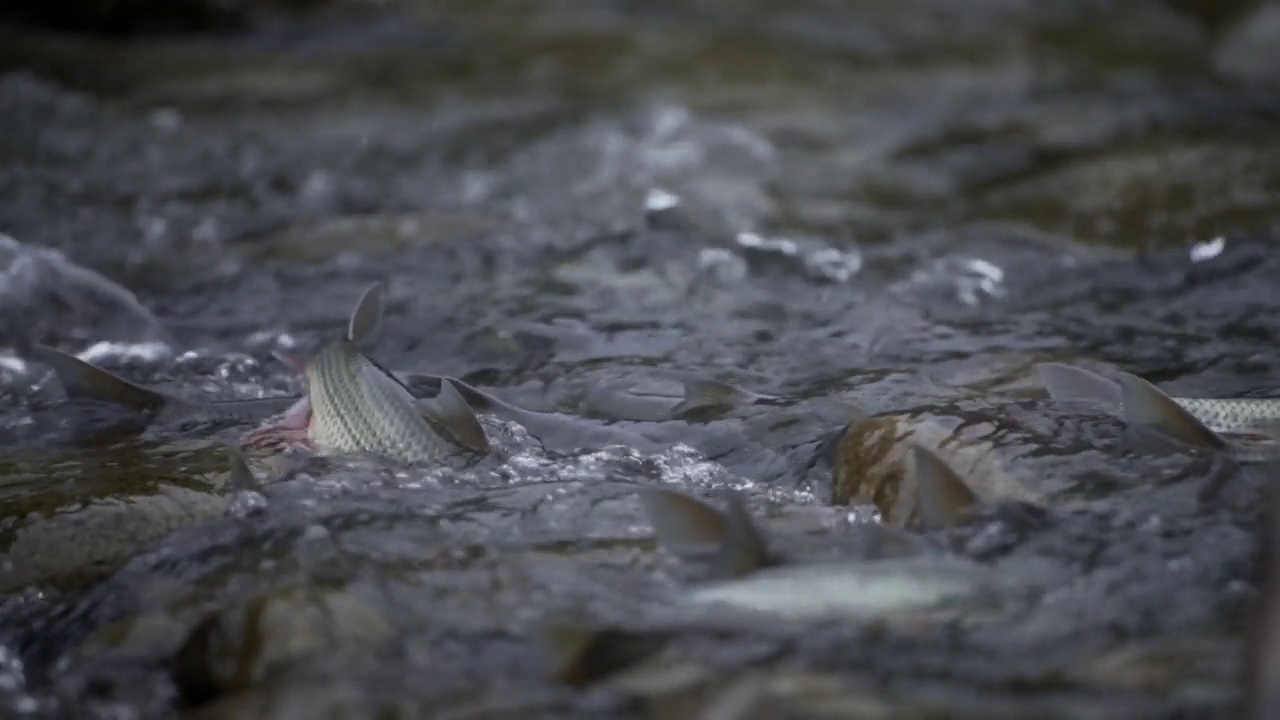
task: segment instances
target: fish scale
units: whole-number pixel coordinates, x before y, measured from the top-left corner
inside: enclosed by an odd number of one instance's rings
[[[424,418],[408,390],[363,358],[349,342],[338,342],[321,350],[311,360],[308,374],[312,407],[309,437],[315,443],[330,449],[351,452],[368,451],[410,462],[436,460],[456,450],[447,440],[436,433]]]
[[[1216,432],[1236,432],[1254,429],[1263,431],[1280,428],[1280,399],[1252,398],[1195,398],[1173,397],[1174,401],[1200,420],[1210,429]]]

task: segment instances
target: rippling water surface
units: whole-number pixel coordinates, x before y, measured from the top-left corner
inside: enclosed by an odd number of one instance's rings
[[[1270,468],[1143,442],[1102,408],[1048,400],[1032,369],[1041,360],[1138,373],[1175,395],[1278,397],[1276,203],[1280,182],[1280,57],[1266,40],[1280,18],[1274,4],[894,1],[711,4],[689,0],[654,4],[340,3],[241,33],[110,40],[9,27],[0,35],[0,454],[0,708],[13,717],[888,717],[1235,717],[1245,617],[1258,583],[1252,562],[1260,489]],[[634,446],[547,447],[518,423],[483,417],[495,453],[469,467],[407,467],[371,458],[311,458],[252,492],[229,487],[223,445],[247,425],[180,417],[124,428],[111,408],[72,405],[30,348],[51,343],[138,382],[193,397],[260,397],[302,390],[271,351],[304,349],[341,332],[353,301],[372,280],[388,283],[387,318],[370,354],[394,370],[454,375],[519,405],[638,435]],[[883,536],[884,510],[849,494],[849,478],[880,478],[872,437],[844,431],[868,418],[893,432],[926,424],[972,448],[983,479],[999,474],[1046,509],[1027,516],[992,507],[962,529]],[[720,489],[737,488],[772,546],[799,563],[877,561],[878,581],[848,569],[789,581],[790,600],[764,582],[734,592],[767,611],[699,605],[706,569],[660,550],[635,490],[660,483],[718,502]],[[726,381],[755,395],[685,413],[678,407],[686,379]],[[826,594],[844,603],[834,619],[793,616]],[[917,601],[955,586],[959,595],[938,608]]]

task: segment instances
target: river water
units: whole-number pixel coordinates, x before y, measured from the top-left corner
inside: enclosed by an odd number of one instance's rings
[[[12,27],[0,31],[0,549],[0,709],[21,718],[304,717],[1236,718],[1247,617],[1259,583],[1253,560],[1265,466],[1236,466],[1190,449],[1136,447],[1122,422],[1100,408],[1048,400],[1031,367],[1042,360],[1137,373],[1177,396],[1279,396],[1277,206],[1280,160],[1280,6],[1254,3],[937,0],[726,4],[685,0],[660,3],[337,3],[236,33],[105,38]],[[1046,511],[1022,523],[997,514],[957,529],[919,534],[934,552],[973,560],[1015,587],[943,612],[894,607],[816,621],[682,612],[681,600],[708,581],[697,567],[658,548],[635,488],[660,482],[714,500],[720,488],[738,488],[771,543],[804,560],[865,558],[872,506],[833,504],[833,473],[861,462],[842,431],[867,414],[903,422],[927,416],[988,449]],[[58,382],[30,354],[35,342],[66,349],[138,382],[197,397],[256,397],[300,392],[299,381],[271,355],[334,337],[363,288],[378,279],[388,285],[387,320],[370,354],[392,369],[457,376],[520,405],[642,435],[645,444],[548,449],[518,424],[485,418],[495,454],[470,468],[409,467],[363,458],[317,459],[252,493],[230,491],[221,444],[247,426],[181,419],[107,436],[79,432],[92,420],[63,402]],[[566,623],[604,632],[575,683],[556,676],[552,637]],[[673,414],[688,378],[728,382],[766,398]]]

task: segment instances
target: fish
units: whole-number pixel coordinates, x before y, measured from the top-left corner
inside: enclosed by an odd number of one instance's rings
[[[116,570],[130,559],[176,530],[225,516],[229,500],[217,493],[161,483],[144,492],[130,487],[109,495],[89,498],[53,495],[41,500],[41,510],[3,518],[6,529],[0,540],[0,597],[28,587],[55,588],[64,591],[85,587]]]
[[[671,391],[672,387],[660,387],[654,392],[635,387],[625,390],[610,388],[594,388],[583,401],[583,409],[611,420],[651,422],[674,420],[699,421],[722,415],[735,409],[760,404],[780,405],[783,399],[775,396],[758,393],[724,382],[701,377],[682,377],[663,384],[673,386],[677,384],[682,388],[678,397]]]
[[[1039,363],[1035,368],[1052,399],[1079,400],[1100,403],[1132,425],[1151,428],[1189,446],[1224,452],[1239,460],[1256,461],[1268,459],[1280,453],[1275,444],[1273,434],[1280,430],[1280,399],[1248,398],[1193,398],[1171,397],[1140,376],[1118,371],[1114,381],[1084,369],[1060,363]]]
[[[373,336],[381,322],[384,286],[376,281],[365,290],[351,315],[345,336],[322,345],[304,360],[281,354],[281,361],[303,374],[308,393],[289,408],[281,417],[243,435],[241,443],[252,448],[267,445],[299,446],[324,454],[365,452],[396,460],[413,463],[438,461],[465,451],[485,456],[489,451],[488,439],[474,412],[450,380],[443,380],[436,398],[418,399],[390,372],[360,352],[356,344]]]
[[[139,431],[147,426],[175,418],[205,417],[253,422],[276,417],[271,425],[282,432],[273,433],[264,430],[248,438],[257,445],[283,447],[308,444],[301,433],[284,431],[305,427],[312,410],[305,394],[238,400],[208,400],[190,399],[148,388],[50,346],[37,346],[33,358],[52,368],[70,400],[76,403],[115,408],[129,413],[129,430]],[[454,377],[406,371],[390,371],[362,356],[358,364],[369,363],[409,391],[416,406],[438,426],[458,431],[458,442],[479,452],[486,452],[488,443],[473,416],[479,412],[520,424],[549,451],[560,452],[618,444],[646,452],[659,451],[660,445],[639,433],[557,413],[533,411],[515,405]],[[348,339],[358,343],[368,342],[379,328],[382,310],[381,294],[367,290],[348,321]],[[303,377],[308,373],[306,361],[278,351],[276,358]]]
[[[872,555],[865,560],[803,563],[769,550],[766,538],[739,503],[723,511],[698,498],[669,488],[647,487],[638,491],[661,545],[678,553],[688,553],[691,547],[718,546],[713,556],[721,571],[713,582],[688,590],[678,601],[685,607],[711,610],[726,607],[794,619],[867,618],[928,610],[1036,577],[1035,571],[1007,573],[955,555],[941,553],[924,540],[882,525],[864,526],[887,546],[896,545],[895,552]]]
[[[452,386],[474,412],[489,415],[521,425],[532,436],[538,440],[546,451],[563,453],[586,448],[595,448],[611,445],[621,445],[645,452],[655,452],[661,449],[661,445],[638,432],[623,428],[610,426],[560,413],[530,410],[506,401],[489,392],[484,391],[455,377],[413,372],[401,371],[392,374],[416,396],[439,392],[446,383]]]
[[[869,503],[876,506],[885,524],[908,529],[933,529],[961,524],[971,518],[978,503],[1002,510],[1020,508],[1036,513],[1046,503],[1042,493],[1025,485],[1008,470],[994,443],[981,438],[963,436],[927,415],[892,413],[852,421],[832,445],[832,504]]]
[[[53,370],[70,403],[108,406],[128,412],[145,425],[157,422],[173,417],[204,417],[253,421],[275,414],[296,402],[295,397],[273,397],[248,399],[210,400],[189,399],[138,385],[118,375],[51,346],[37,345],[32,350],[33,359]]]
[[[304,449],[325,452],[368,452],[414,463],[451,455],[457,448],[484,455],[489,451],[487,436],[454,381],[442,378],[434,397],[415,397],[394,375],[358,351],[357,343],[368,341],[379,329],[383,307],[383,285],[375,282],[365,290],[350,316],[345,337],[325,344],[305,360],[277,352],[277,358],[304,376],[308,391],[302,395],[240,400],[192,400],[142,386],[48,345],[36,348],[36,359],[53,369],[71,402],[105,404],[128,410],[151,425],[166,418],[200,416],[265,423],[241,435],[240,444],[251,451]]]

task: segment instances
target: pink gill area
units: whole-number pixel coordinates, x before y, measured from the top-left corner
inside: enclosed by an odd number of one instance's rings
[[[311,407],[309,396],[304,396],[287,410],[277,419],[264,424],[243,434],[239,442],[247,449],[268,449],[281,446],[285,449],[312,449],[312,445],[308,437],[308,429],[311,417]]]

